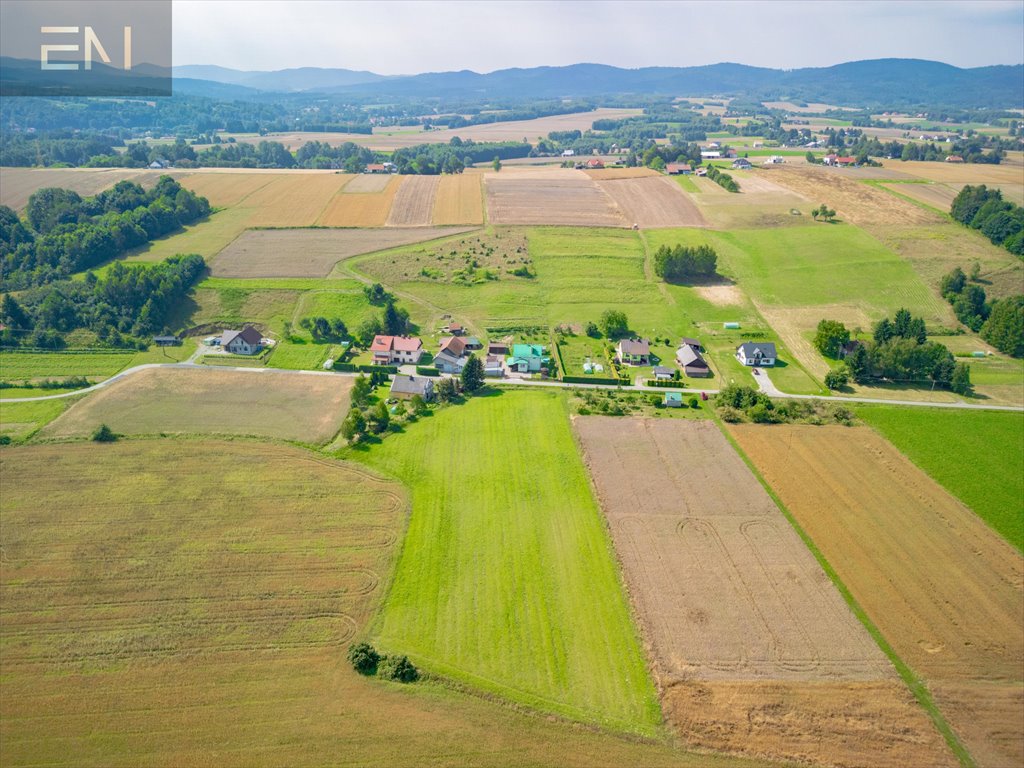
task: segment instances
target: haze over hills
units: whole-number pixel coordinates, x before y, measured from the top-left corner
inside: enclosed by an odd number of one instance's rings
[[[361,98],[380,96],[427,98],[464,94],[503,99],[528,98],[540,99],[586,97],[614,94],[740,96],[762,100],[790,98],[853,106],[935,104],[964,107],[1024,107],[1024,65],[1003,65],[964,69],[938,62],[912,59],[880,59],[844,63],[830,67],[779,70],[729,63],[692,67],[652,67],[633,69],[586,63],[567,66],[508,69],[482,74],[467,70],[400,76],[382,76],[371,72],[340,69],[303,68],[264,72],[247,72],[214,66],[190,65],[175,67],[176,85],[189,94],[200,92],[200,80],[272,92],[318,91]],[[178,76],[192,79],[190,83],[179,82]]]

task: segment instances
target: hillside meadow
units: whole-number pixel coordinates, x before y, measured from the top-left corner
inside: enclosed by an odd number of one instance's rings
[[[404,433],[350,456],[408,486],[412,506],[409,527],[390,590],[371,635],[383,649],[407,653],[427,670],[538,709],[617,730],[653,735],[660,731],[661,714],[626,601],[608,535],[570,431],[566,402],[558,392],[497,391],[442,410],[407,427]]]

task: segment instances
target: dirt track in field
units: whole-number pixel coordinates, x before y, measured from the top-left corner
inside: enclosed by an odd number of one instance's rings
[[[769,496],[713,423],[675,420],[580,417],[574,421],[625,575],[668,716],[686,744],[783,760],[803,760],[830,765],[921,765],[953,765],[953,760],[937,732]]]
[[[599,187],[610,196],[623,212],[628,223],[637,223],[641,228],[662,227],[707,227],[707,222],[695,204],[676,182],[666,177],[656,176],[598,180]]]
[[[614,202],[594,181],[581,171],[562,169],[539,170],[515,168],[484,175],[489,222],[496,224],[589,226],[623,227],[628,225],[623,213]]]
[[[387,226],[428,226],[431,221],[441,176],[407,176],[395,196],[387,221]]]
[[[249,230],[243,233],[217,255],[211,265],[211,274],[216,277],[248,278],[295,277],[326,277],[338,262],[350,257],[437,238],[466,231],[465,227],[405,227],[407,228]]]
[[[942,712],[982,767],[1024,764],[1024,618],[1024,557],[871,429],[865,428],[737,425],[730,430],[899,655],[927,682]]]

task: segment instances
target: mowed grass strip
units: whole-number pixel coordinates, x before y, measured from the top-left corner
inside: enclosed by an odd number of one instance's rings
[[[317,444],[325,442],[335,435],[346,412],[352,379],[344,377],[299,375],[272,371],[257,372],[162,368],[137,372],[87,396],[46,428],[45,437],[87,437],[99,424],[106,423],[116,432],[131,435],[148,435],[164,433],[242,435],[298,441]]]
[[[376,633],[378,643],[386,649],[408,653],[427,669],[540,709],[622,730],[652,735],[658,728],[660,713],[622,590],[610,543],[569,428],[566,405],[558,393],[505,392],[444,410],[409,427],[406,434],[367,451],[360,460],[403,481],[411,489],[412,513],[406,540]]]
[[[953,412],[944,410],[873,406],[858,408],[858,415],[882,434],[917,465],[963,502],[1019,550],[1024,551],[1024,414],[989,411],[971,411]]]

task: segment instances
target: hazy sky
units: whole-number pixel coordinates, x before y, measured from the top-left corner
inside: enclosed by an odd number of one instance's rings
[[[503,68],[595,62],[625,67],[702,65],[726,61],[777,68],[824,66],[852,60],[889,57],[932,59],[964,67],[1024,63],[1024,0],[875,0],[725,1],[591,2],[584,0],[486,1],[354,2],[325,0],[174,0],[174,64],[216,64],[233,68],[267,70],[303,66],[336,67],[393,74],[469,69],[484,73]]]

